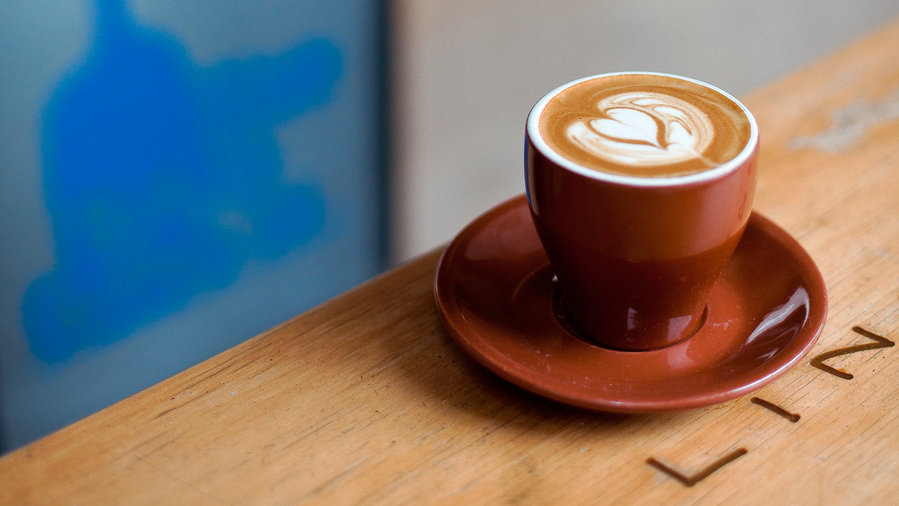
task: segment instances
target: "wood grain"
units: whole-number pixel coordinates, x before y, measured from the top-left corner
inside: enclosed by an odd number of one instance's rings
[[[892,346],[828,358],[828,364],[853,374],[849,381],[809,365],[811,356],[871,341],[851,329],[855,325],[895,342],[899,337],[899,51],[899,22],[894,22],[853,45],[745,98],[759,120],[762,141],[757,209],[794,234],[819,264],[830,294],[829,319],[818,345],[803,363],[753,395],[801,417],[794,423],[746,396],[711,408],[651,416],[624,416],[590,412],[559,405],[510,386],[475,363],[451,341],[441,327],[432,298],[433,273],[439,252],[430,253],[157,385],[0,459],[0,504],[121,503],[131,504],[356,503],[657,503],[896,504],[899,500],[899,352]],[[649,462],[649,458],[687,477],[704,477],[688,487]],[[727,462],[709,474],[703,471],[714,462]]]

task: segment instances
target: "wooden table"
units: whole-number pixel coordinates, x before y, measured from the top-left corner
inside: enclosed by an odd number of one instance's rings
[[[650,416],[609,415],[571,408],[531,395],[495,377],[461,351],[441,327],[432,297],[433,275],[439,252],[428,254],[157,385],[0,459],[0,504],[45,503],[202,504],[259,503],[388,504],[447,503],[652,503],[899,504],[899,349],[890,347],[899,335],[899,24],[894,22],[857,43],[745,98],[758,118],[762,134],[761,169],[756,208],[796,236],[816,260],[826,280],[830,299],[828,324],[811,355],[780,379],[751,395],[705,409]],[[870,349],[845,348],[867,343]]]

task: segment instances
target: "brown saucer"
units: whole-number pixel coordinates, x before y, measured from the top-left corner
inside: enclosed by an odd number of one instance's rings
[[[610,350],[590,343],[573,332],[555,314],[553,274],[533,226],[524,195],[501,204],[475,220],[458,235],[443,254],[436,270],[435,297],[447,330],[468,353],[493,372],[523,388],[557,401],[597,410],[630,413],[644,413],[700,407],[722,402],[758,389],[786,372],[810,351],[824,325],[827,303],[824,281],[810,257],[792,237],[769,220],[754,212],[737,250],[711,293],[705,325],[690,339],[667,348],[635,352]]]

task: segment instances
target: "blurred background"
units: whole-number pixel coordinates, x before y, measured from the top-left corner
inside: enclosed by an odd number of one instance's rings
[[[580,76],[619,70],[653,70],[692,76],[740,96],[841,46],[899,14],[895,0],[722,2],[710,0],[564,1],[438,1],[137,0],[0,0],[0,419],[0,451],[11,450],[89,414],[265,330],[409,258],[444,244],[471,219],[500,201],[522,192],[523,123],[530,106],[548,90]]]

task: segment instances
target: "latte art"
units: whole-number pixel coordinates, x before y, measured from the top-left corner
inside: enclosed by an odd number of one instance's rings
[[[720,166],[733,158],[745,148],[750,136],[749,120],[739,105],[723,94],[694,82],[669,76],[646,74],[614,74],[579,82],[559,92],[546,103],[539,117],[539,130],[542,138],[553,151],[581,166],[601,172],[641,177],[673,177],[701,172]]]
[[[701,160],[714,134],[714,126],[706,114],[694,105],[676,98],[652,92],[637,93],[630,92],[606,97],[598,102],[596,118],[582,118],[571,123],[567,129],[567,135],[572,142],[594,156],[618,163],[642,166],[681,162],[693,159]]]

